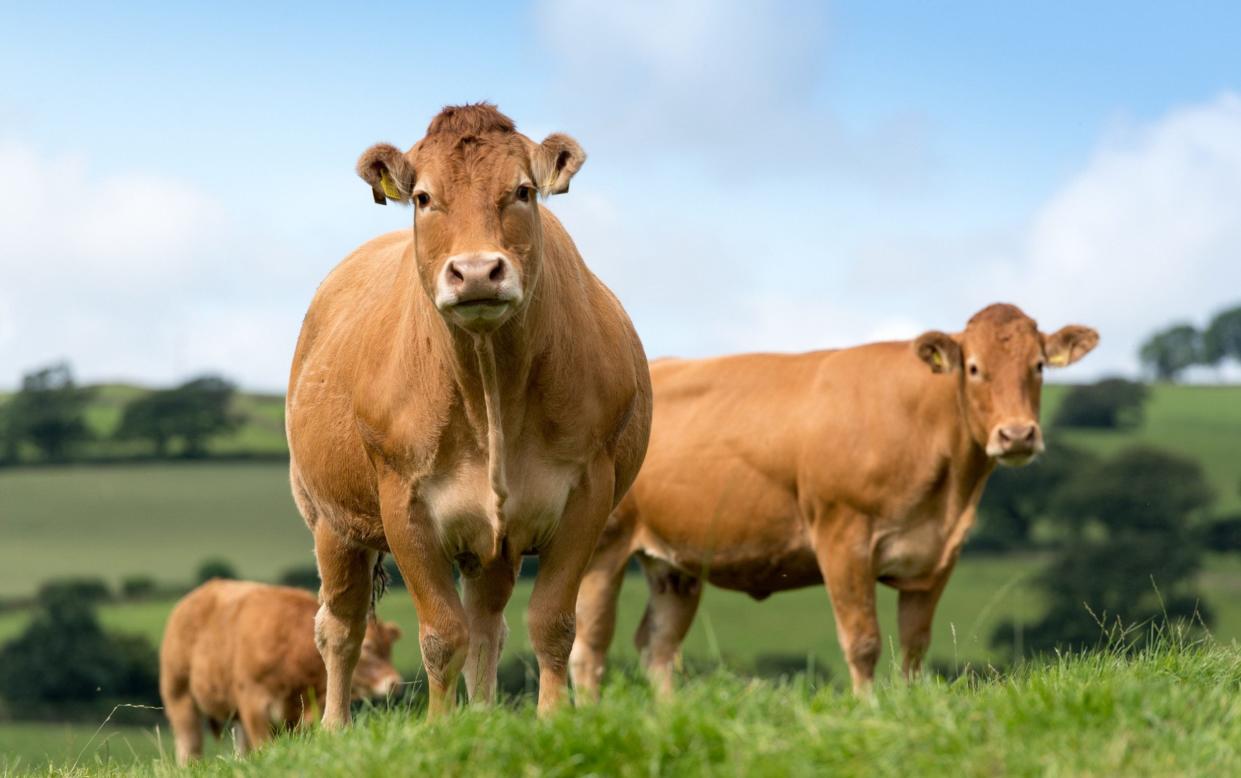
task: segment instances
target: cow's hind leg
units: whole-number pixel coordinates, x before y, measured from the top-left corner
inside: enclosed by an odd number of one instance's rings
[[[315,620],[315,639],[326,668],[327,680],[322,721],[326,728],[339,728],[348,722],[352,677],[360,655],[372,593],[372,575],[377,552],[349,545],[332,530],[323,519],[315,527],[315,549],[321,580],[320,607]]]
[[[864,695],[870,691],[876,664],[881,651],[881,642],[876,608],[875,579],[870,551],[871,520],[868,516],[842,508],[817,516],[812,529],[812,534],[816,555],[833,606],[838,638],[850,670],[855,694]]]
[[[177,764],[183,766],[202,756],[204,720],[186,688],[182,693],[168,691],[163,696],[164,709],[173,731]]]
[[[681,645],[692,623],[701,599],[702,588],[700,579],[680,571],[663,561],[644,556],[640,557],[650,591],[650,598],[635,638],[635,644],[640,654],[642,663],[657,694],[663,698],[672,694],[675,667],[679,658]]]
[[[462,583],[464,604],[469,630],[469,646],[464,668],[467,692],[471,702],[490,704],[495,701],[498,660],[507,635],[507,627],[504,617],[504,609],[511,596],[520,558],[512,559],[503,554],[475,577],[464,577]]]
[[[615,513],[605,528],[586,572],[580,584],[576,607],[576,635],[570,656],[570,670],[577,701],[597,701],[606,662],[606,654],[614,636],[618,597],[623,581],[626,566],[631,554],[632,524],[620,521]]]

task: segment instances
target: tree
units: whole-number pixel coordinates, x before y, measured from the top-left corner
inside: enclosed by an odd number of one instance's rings
[[[969,548],[976,550],[999,552],[1011,551],[1030,545],[1032,529],[1036,520],[1046,517],[1061,488],[1079,471],[1093,462],[1095,457],[1086,451],[1053,441],[1049,443],[1045,454],[1025,468],[998,468],[989,479],[979,505],[979,527],[970,537]]]
[[[1150,620],[1200,618],[1206,621],[1210,615],[1200,603],[1194,584],[1204,550],[1201,533],[1192,524],[1213,498],[1198,462],[1153,448],[1135,447],[1086,467],[1063,488],[1050,509],[1056,520],[1065,522],[1072,539],[1036,580],[1049,605],[1044,616],[1024,631],[1024,645],[1036,651],[1064,648],[1079,650],[1101,643],[1104,633],[1100,625],[1132,627]],[[1011,623],[1001,626],[992,637],[993,643],[1010,643],[1014,631]]]
[[[1215,316],[1203,334],[1203,348],[1205,360],[1208,364],[1217,365],[1227,357],[1241,362],[1241,305],[1221,312]]]
[[[6,406],[9,448],[12,454],[22,441],[30,442],[40,450],[44,458],[50,461],[64,461],[75,445],[92,437],[85,420],[85,408],[93,396],[93,390],[76,386],[69,365],[60,362],[23,376],[21,388]]]
[[[118,702],[156,704],[158,700],[158,660],[155,649],[144,638],[110,634],[103,630],[90,603],[76,598],[62,590],[54,590],[40,598],[37,610],[26,631],[0,648],[0,695],[12,705],[29,713],[54,710],[62,716],[71,709],[96,717]]]
[[[211,437],[236,430],[245,419],[231,410],[235,386],[223,378],[212,376],[202,376],[174,388],[149,392],[129,402],[124,408],[121,421],[114,435],[119,439],[145,439],[152,443],[158,456],[167,456],[170,442],[178,437],[182,442],[184,455],[192,458],[206,454],[206,443]]]
[[[1121,378],[1107,378],[1093,384],[1079,385],[1070,389],[1058,408],[1052,426],[1069,427],[1108,428],[1112,429],[1135,426],[1141,421],[1144,404],[1149,393],[1146,385]]]
[[[1177,324],[1154,334],[1141,346],[1139,357],[1143,365],[1149,369],[1158,380],[1173,381],[1187,368],[1204,362],[1203,353],[1202,334],[1190,324]]]

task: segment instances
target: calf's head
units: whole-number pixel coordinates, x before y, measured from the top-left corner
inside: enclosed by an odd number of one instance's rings
[[[385,696],[394,691],[402,682],[402,678],[391,662],[392,646],[402,633],[397,625],[371,618],[368,622],[359,660],[355,668],[352,680],[352,694],[355,699],[359,699]]]
[[[959,382],[959,398],[972,437],[989,455],[1005,465],[1019,466],[1027,463],[1044,450],[1044,443],[1039,421],[1043,374],[1046,367],[1063,367],[1078,361],[1097,345],[1099,337],[1094,329],[1077,325],[1069,325],[1048,336],[1040,332],[1035,322],[1014,305],[994,304],[973,315],[962,333],[927,332],[914,341],[915,352],[934,372],[956,374]]]
[[[415,260],[422,287],[449,324],[473,332],[488,332],[502,325],[531,298],[540,273],[542,241],[538,196],[567,192],[570,180],[585,161],[585,153],[573,138],[554,133],[538,144],[516,131],[514,123],[490,104],[446,107],[431,123],[425,137],[404,153],[389,144],[374,145],[361,156],[357,167],[359,175],[371,185],[377,203],[390,199],[413,204]]]

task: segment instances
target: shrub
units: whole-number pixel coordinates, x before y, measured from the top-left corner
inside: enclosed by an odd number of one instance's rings
[[[320,579],[317,567],[313,565],[305,565],[286,569],[279,577],[278,582],[282,585],[306,589],[313,592],[318,592],[320,585]]]
[[[55,579],[46,582],[41,585],[36,596],[37,602],[46,603],[63,599],[73,600],[88,605],[92,605],[110,600],[112,593],[105,581],[100,578],[88,577]]]
[[[68,589],[54,589],[45,597],[41,597],[38,611],[24,632],[0,648],[0,693],[11,706],[11,712],[36,717],[58,712],[59,716],[96,716],[105,713],[118,703],[158,704],[157,654],[153,646],[142,637],[109,634],[101,628],[92,605],[74,596]]]
[[[156,592],[156,582],[151,576],[143,575],[135,575],[124,578],[121,583],[121,596],[126,599],[143,599],[150,598]]]
[[[200,584],[213,578],[228,579],[236,579],[239,577],[235,569],[231,563],[226,560],[218,558],[212,558],[206,560],[200,564],[197,573],[197,580]]]
[[[1143,384],[1120,378],[1108,378],[1092,384],[1079,385],[1072,388],[1063,400],[1054,418],[1053,425],[1062,427],[1099,428],[1115,429],[1135,426],[1141,422],[1143,409],[1148,395],[1148,388]]]

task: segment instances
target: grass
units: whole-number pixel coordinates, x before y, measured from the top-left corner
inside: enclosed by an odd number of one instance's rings
[[[832,686],[817,688],[806,682],[751,681],[722,671],[686,682],[673,702],[655,705],[646,686],[622,678],[609,684],[599,705],[563,711],[539,721],[528,699],[514,708],[467,708],[441,720],[427,721],[420,713],[401,709],[366,713],[342,734],[311,730],[278,740],[246,760],[218,756],[182,772],[164,760],[84,758],[76,768],[55,770],[69,776],[387,776],[391,774],[457,776],[677,775],[761,776],[1054,775],[1225,775],[1241,773],[1241,694],[1241,655],[1235,646],[1167,640],[1156,648],[1131,655],[1103,652],[1026,665],[1005,677],[879,684],[874,698],[860,700]]]

